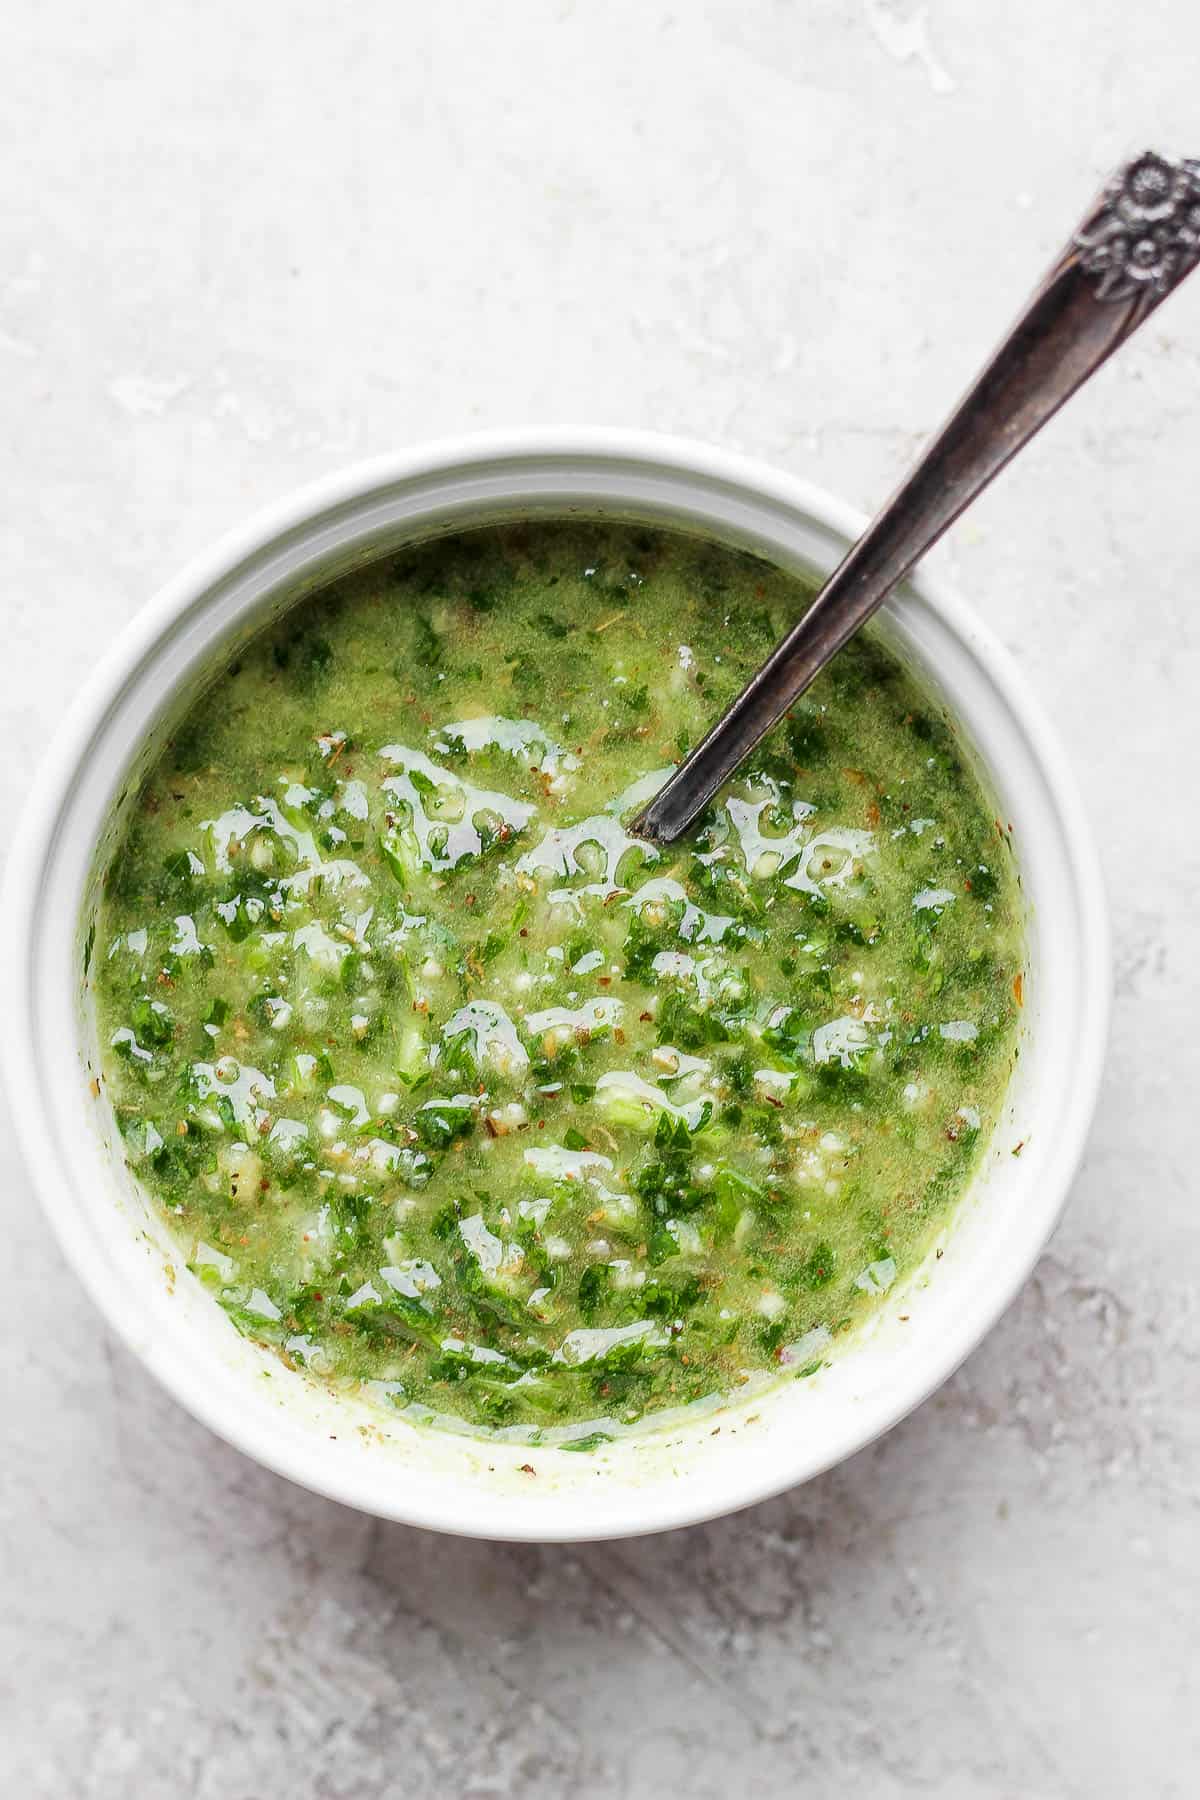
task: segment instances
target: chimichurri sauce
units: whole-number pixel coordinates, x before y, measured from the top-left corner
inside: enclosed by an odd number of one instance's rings
[[[590,1445],[647,1416],[812,1368],[930,1249],[996,1121],[1014,1057],[1023,947],[1011,850],[950,727],[871,635],[849,644],[685,843],[659,851],[629,836],[626,823],[812,598],[804,581],[710,542],[632,526],[570,522],[482,530],[416,546],[300,602],[205,690],[149,775],[107,876],[94,961],[105,1081],[131,1166],[167,1215],[188,1263],[243,1332],[335,1383],[364,1383],[412,1416]]]

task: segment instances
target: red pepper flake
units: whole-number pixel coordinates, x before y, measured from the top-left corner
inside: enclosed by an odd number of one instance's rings
[[[653,1018],[653,1014],[648,1011],[644,1011],[639,1016],[640,1022],[652,1022]]]
[[[603,986],[610,986],[612,978],[608,976],[597,977],[597,984]]]
[[[1012,986],[1012,990],[1015,1001],[1018,1007],[1023,1007],[1023,972],[1018,972],[1013,981]]]
[[[468,894],[466,897],[466,906],[473,906],[476,902],[476,898],[474,894]]]
[[[545,1129],[546,1125],[546,1121],[544,1119],[538,1121],[538,1129],[541,1130]]]
[[[530,1463],[526,1463],[519,1466],[521,1472],[526,1474],[532,1477],[536,1477],[536,1470]]]
[[[519,929],[519,936],[525,939],[528,935],[528,929],[523,927]]]
[[[1015,1146],[1013,1148],[1011,1154],[1015,1157],[1019,1157],[1025,1145],[1025,1140],[1023,1139]]]

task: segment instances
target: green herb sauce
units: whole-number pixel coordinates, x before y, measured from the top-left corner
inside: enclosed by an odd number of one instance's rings
[[[1015,1053],[1022,961],[1019,896],[1008,844],[947,721],[870,634],[849,644],[686,843],[659,852],[629,835],[626,823],[812,598],[801,579],[705,541],[622,525],[542,523],[465,534],[416,547],[299,603],[200,696],[147,780],[107,876],[93,960],[105,1083],[132,1168],[161,1205],[192,1267],[242,1331],[327,1380],[371,1386],[413,1416],[590,1446],[650,1415],[812,1370],[926,1256],[996,1123]]]

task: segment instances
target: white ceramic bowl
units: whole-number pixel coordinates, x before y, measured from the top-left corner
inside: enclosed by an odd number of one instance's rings
[[[875,1324],[819,1374],[722,1413],[586,1454],[517,1448],[425,1431],[324,1391],[241,1339],[207,1292],[182,1267],[163,1228],[123,1164],[104,1100],[91,1091],[95,1030],[82,977],[83,940],[95,893],[99,845],[111,845],[122,803],[219,645],[225,652],[302,591],[413,536],[502,517],[604,512],[701,530],[789,566],[828,571],[863,523],[850,509],[804,484],[732,455],[678,441],[619,432],[545,431],[446,443],[339,473],[265,513],[187,569],[136,619],[89,683],[49,755],[12,853],[7,879],[5,1052],[9,1095],[31,1174],[69,1260],[112,1327],[189,1411],[248,1454],[305,1486],[387,1518],[492,1538],[578,1540],[643,1532],[713,1517],[801,1482],[855,1451],[900,1419],[950,1374],[1013,1299],[1056,1223],[1083,1144],[1102,1067],[1109,991],[1109,954],[1100,874],[1074,784],[1055,739],[1007,655],[965,607],[921,575],[894,600],[882,622],[892,644],[943,702],[982,761],[1006,825],[1011,821],[1029,912],[1029,963],[1021,1056],[1002,1122],[978,1176],[945,1236],[944,1254],[890,1295]]]

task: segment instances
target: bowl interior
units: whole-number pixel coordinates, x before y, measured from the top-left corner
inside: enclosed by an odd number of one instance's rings
[[[514,517],[610,514],[704,532],[795,569],[829,571],[859,523],[830,500],[735,460],[664,443],[581,446],[567,445],[434,455],[342,477],[233,539],[162,594],[101,669],[51,759],[10,866],[10,990],[18,1014],[9,1076],[30,1164],[70,1259],[113,1325],[183,1403],[232,1442],[293,1479],[384,1516],[492,1537],[573,1538],[654,1529],[716,1514],[807,1478],[884,1430],[946,1377],[1008,1303],[1053,1227],[1086,1130],[1102,1054],[1107,1000],[1105,931],[1094,858],[1058,751],[1001,652],[965,611],[920,579],[895,598],[878,629],[951,717],[1012,832],[1028,911],[1028,966],[1021,1055],[1000,1124],[973,1184],[927,1264],[896,1289],[853,1343],[816,1376],[581,1456],[427,1431],[325,1390],[244,1340],[182,1263],[156,1212],[127,1172],[105,1100],[92,1089],[96,1031],[83,971],[98,880],[147,764],[208,671],[299,595],[417,536]]]

